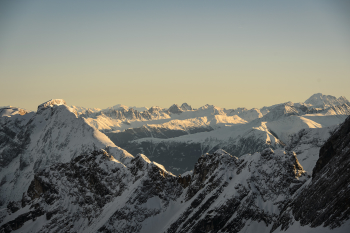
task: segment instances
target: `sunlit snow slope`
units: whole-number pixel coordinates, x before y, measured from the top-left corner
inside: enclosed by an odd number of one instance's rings
[[[36,113],[32,112],[27,113],[15,108],[0,109],[0,176],[1,180],[0,193],[0,200],[2,203],[22,197],[23,192],[27,189],[33,177],[35,172],[48,166],[55,163],[68,162],[77,155],[95,148],[108,148],[114,156],[121,160],[132,157],[129,153],[117,147],[107,136],[88,124],[84,118],[78,118],[73,109],[67,106],[63,100],[52,100],[39,105]]]

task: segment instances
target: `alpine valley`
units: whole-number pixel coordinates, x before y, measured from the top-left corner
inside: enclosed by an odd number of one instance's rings
[[[119,105],[104,109],[69,106],[61,99],[54,99],[39,105],[36,112],[10,106],[0,107],[0,233],[6,232],[106,232],[174,233],[201,232],[299,232],[321,232],[350,233],[350,102],[344,97],[336,97],[317,93],[302,103],[283,103],[257,109],[227,109],[209,105],[195,109],[185,103],[180,106],[175,104],[168,108],[152,107],[130,107]]]

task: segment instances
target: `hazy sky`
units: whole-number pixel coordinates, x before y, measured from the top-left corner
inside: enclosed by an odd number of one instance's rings
[[[246,107],[260,107],[288,101],[299,102],[318,92],[338,97],[343,95],[350,99],[350,1],[299,0],[287,1],[194,1],[95,1],[61,0],[57,1],[1,0],[0,8],[0,106],[9,105],[35,110],[39,104],[53,98],[62,98],[70,105],[104,108],[118,104],[149,107],[153,105],[168,107],[172,104],[187,102],[197,108],[207,103],[227,108]]]

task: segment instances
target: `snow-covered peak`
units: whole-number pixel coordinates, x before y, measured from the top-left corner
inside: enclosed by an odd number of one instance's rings
[[[142,107],[141,107],[132,106],[128,108],[131,108],[140,112],[146,111],[150,108],[146,107]]]
[[[148,157],[143,154],[138,154],[134,157],[138,159],[142,159],[142,161],[145,161],[147,163],[151,163],[151,162],[148,158]]]
[[[198,111],[204,112],[205,111],[209,111],[211,115],[226,115],[225,110],[219,107],[214,106],[216,105],[211,105],[207,104],[203,106],[198,109]]]
[[[114,105],[114,106],[110,108],[117,110],[123,109],[127,110],[130,108],[128,106],[120,104],[116,104],[118,105]]]
[[[160,169],[167,173],[172,174],[166,170],[163,165],[159,164],[160,163],[153,162],[146,156],[144,154],[140,154],[140,153],[135,156],[135,161],[137,161],[141,162],[145,165],[148,164],[152,164],[156,166]]]
[[[214,106],[215,105],[211,105],[207,104],[203,106],[198,109],[204,109],[213,108]]]
[[[287,103],[286,104],[282,104],[278,105],[269,111],[262,119],[267,121],[271,121],[276,120],[283,116],[298,115],[299,115],[299,110],[293,106]]]
[[[78,118],[73,109],[67,106],[63,100],[51,100],[39,106],[37,113],[28,113],[23,116],[19,114],[8,117],[0,117],[0,124],[6,123],[9,129],[5,139],[11,141],[7,147],[0,148],[1,159],[0,163],[1,177],[13,178],[16,172],[17,183],[8,182],[2,185],[0,192],[1,201],[7,201],[20,198],[24,190],[28,188],[28,179],[30,180],[34,173],[54,163],[68,162],[73,158],[83,152],[87,152],[96,149],[102,149],[109,147],[112,156],[117,160],[126,163],[133,158],[130,154],[117,147],[107,136],[88,124],[87,120],[83,118]]]
[[[160,164],[150,160],[148,157],[143,154],[139,153],[132,159],[128,165],[129,168],[133,174],[137,177],[136,179],[145,175],[151,171],[151,170],[159,172],[163,176],[166,174],[174,177],[174,175],[166,170],[163,165]]]
[[[177,104],[173,104],[168,110],[170,110],[168,111],[175,114],[179,114],[183,112],[183,111]]]
[[[19,114],[20,115],[24,115],[30,112],[31,111],[28,111],[24,109],[14,107],[10,106],[8,107],[6,107],[0,108],[0,117],[4,117],[4,116],[8,117],[12,117],[11,116]]]
[[[147,110],[151,113],[163,111],[164,109],[158,106],[153,106]]]
[[[185,111],[189,111],[194,109],[189,105],[187,103],[183,103],[181,106],[181,109]]]
[[[62,99],[52,99],[48,101],[47,101],[42,104],[38,106],[38,111],[44,109],[48,107],[51,107],[61,105],[66,105],[66,102]]]
[[[345,96],[341,96],[336,100],[340,101],[344,101],[342,102],[348,103],[349,102],[346,98]]]
[[[289,101],[285,103],[284,104],[284,105],[289,106],[294,106],[294,103],[290,101]]]
[[[326,106],[327,107],[340,105],[344,104],[348,104],[350,102],[343,96],[342,96],[337,99],[336,97],[329,95],[323,95],[322,93],[319,93],[312,95],[310,98],[305,101],[306,104],[310,104],[314,107],[322,107]]]

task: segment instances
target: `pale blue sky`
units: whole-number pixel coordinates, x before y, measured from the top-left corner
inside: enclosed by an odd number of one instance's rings
[[[350,98],[350,6],[349,1],[299,0],[293,1],[66,1],[0,1],[0,81],[2,89],[0,93],[0,106],[11,105],[35,110],[37,105],[51,98],[64,98],[69,105],[105,108],[119,103],[134,106],[157,106],[168,107],[174,103],[188,102],[197,108],[207,103],[227,108],[246,107],[259,107],[287,101],[300,102],[317,92]]]

